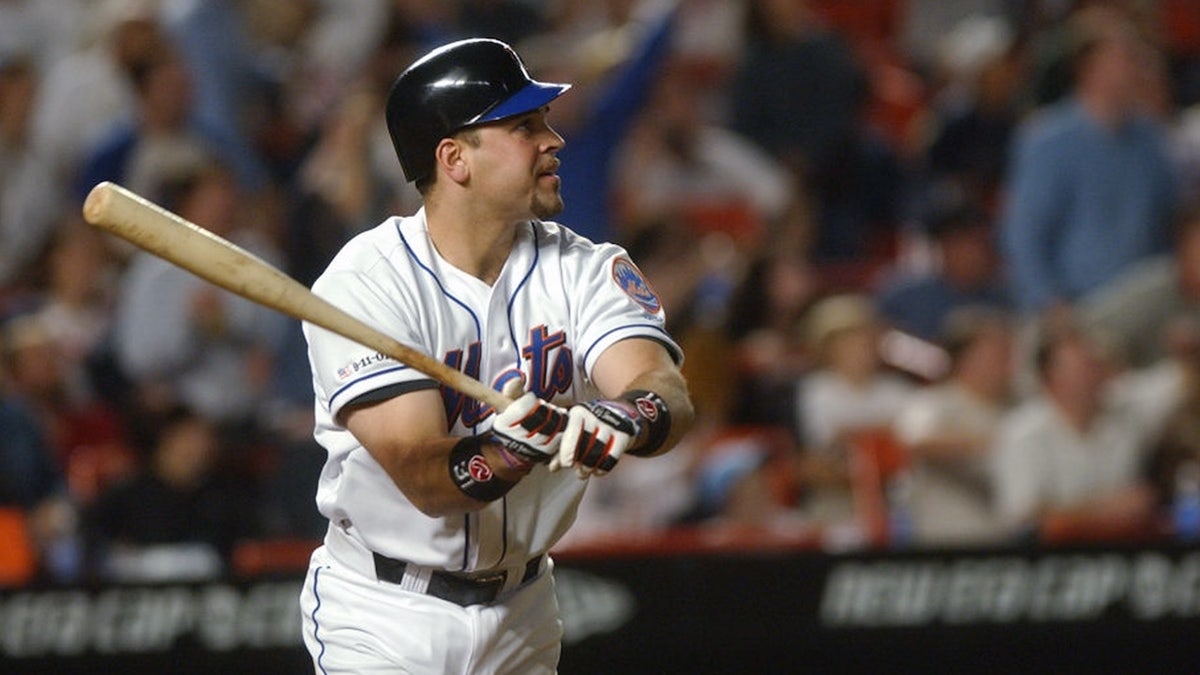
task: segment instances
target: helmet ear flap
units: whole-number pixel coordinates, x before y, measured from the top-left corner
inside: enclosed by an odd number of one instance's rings
[[[435,152],[441,140],[468,126],[499,120],[542,107],[567,90],[570,85],[542,83],[532,80],[516,52],[505,43],[490,39],[471,39],[456,42],[437,48],[405,69],[392,84],[386,103],[386,122],[398,159],[409,183],[431,177],[435,166]]]

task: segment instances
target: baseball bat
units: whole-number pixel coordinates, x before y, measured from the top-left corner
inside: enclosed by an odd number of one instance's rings
[[[257,256],[117,184],[106,181],[96,185],[87,196],[83,206],[83,214],[86,221],[233,293],[302,321],[306,321],[376,350],[431,377],[441,383],[502,412],[511,401],[499,392],[424,353],[401,343],[320,298],[304,286]]]

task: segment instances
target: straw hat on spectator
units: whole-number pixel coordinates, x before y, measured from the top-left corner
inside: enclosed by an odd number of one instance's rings
[[[823,357],[831,341],[840,335],[852,330],[875,327],[877,323],[877,315],[873,304],[868,296],[858,293],[847,293],[829,296],[819,301],[810,309],[805,325],[805,336],[808,347],[817,358]]]

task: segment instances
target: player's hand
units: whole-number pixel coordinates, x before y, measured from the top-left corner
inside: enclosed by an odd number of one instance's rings
[[[613,469],[624,452],[641,433],[642,419],[630,403],[623,401],[599,399],[570,407],[566,429],[563,433],[557,456],[550,466],[551,471],[574,465],[580,478],[586,478],[592,474],[602,475]]]
[[[535,463],[549,463],[556,455],[563,430],[567,427],[567,410],[539,398],[531,392],[523,392],[521,380],[513,379],[506,384],[502,392],[507,397],[513,400],[503,412],[499,413],[493,423],[492,434],[495,440],[520,459]]]

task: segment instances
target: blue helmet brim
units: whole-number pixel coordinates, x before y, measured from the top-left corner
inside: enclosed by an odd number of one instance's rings
[[[572,86],[568,84],[548,83],[532,81],[514,94],[473,121],[472,125],[496,121],[536,110],[546,105],[568,90]]]

